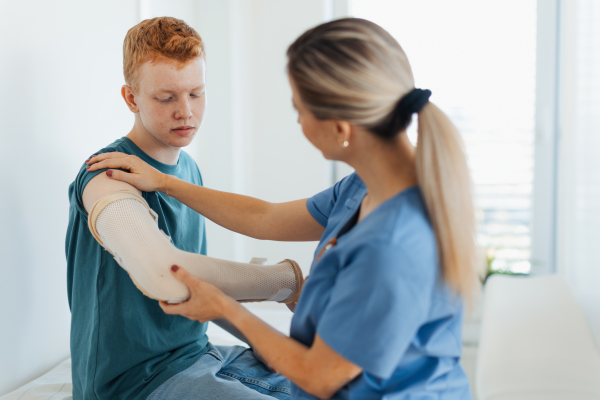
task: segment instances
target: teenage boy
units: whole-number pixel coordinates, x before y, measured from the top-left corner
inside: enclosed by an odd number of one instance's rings
[[[176,247],[185,251],[206,254],[204,218],[178,201],[158,192],[141,192],[129,184],[109,179],[103,170],[89,172],[84,165],[69,188],[70,210],[66,243],[68,295],[71,312],[71,350],[74,399],[151,399],[174,398],[221,399],[289,399],[289,383],[285,378],[272,373],[246,349],[241,347],[224,348],[210,344],[206,335],[207,326],[181,317],[164,314],[156,301],[144,296],[136,287],[127,273],[98,243],[89,230],[87,222],[88,213],[98,198],[117,191],[127,190],[140,194],[158,215],[159,228],[169,236]],[[182,20],[164,17],[143,21],[128,32],[124,42],[124,73],[126,84],[122,88],[122,95],[128,107],[135,115],[134,127],[127,135],[98,152],[118,152],[135,155],[161,171],[201,186],[203,181],[196,163],[181,149],[191,143],[202,122],[206,103],[205,84],[205,57],[202,38]]]

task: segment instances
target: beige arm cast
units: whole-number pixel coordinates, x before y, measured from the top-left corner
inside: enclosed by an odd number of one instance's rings
[[[169,271],[170,267],[175,264],[184,267],[194,276],[215,285],[225,293],[237,300],[254,301],[272,300],[286,303],[295,301],[303,283],[302,272],[296,263],[290,260],[285,260],[278,264],[266,266],[222,260],[180,250],[175,247],[167,236],[158,229],[156,215],[141,196],[139,191],[128,184],[110,179],[102,173],[90,181],[83,193],[83,203],[89,214],[89,225],[93,235],[114,257],[117,262],[127,271],[138,288],[149,297],[173,303],[185,301],[189,296],[188,288],[173,278]]]

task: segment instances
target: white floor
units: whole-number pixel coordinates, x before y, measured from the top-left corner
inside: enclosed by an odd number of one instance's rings
[[[463,353],[461,363],[470,380],[474,400],[475,396],[474,384],[475,371],[479,338],[480,320],[480,314],[476,311],[465,319],[465,323],[463,329]],[[284,304],[269,302],[263,303],[246,303],[245,306],[255,314],[275,328],[284,333],[289,334],[291,319],[293,315]],[[245,344],[214,324],[210,323],[207,332],[210,342],[219,345],[245,345]]]

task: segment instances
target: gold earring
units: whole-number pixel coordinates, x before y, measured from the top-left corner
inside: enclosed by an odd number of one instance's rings
[[[339,142],[339,143],[342,148],[346,148],[349,146],[349,142],[350,141],[346,140],[342,142],[341,139],[337,141]]]

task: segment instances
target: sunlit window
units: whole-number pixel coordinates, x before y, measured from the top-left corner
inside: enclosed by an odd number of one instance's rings
[[[485,249],[491,269],[523,273],[530,273],[531,245],[530,228],[533,184],[536,50],[536,0],[483,1],[479,0],[352,0],[352,14],[356,17],[365,18],[382,26],[394,36],[405,50],[412,65],[416,87],[431,89],[433,93],[431,100],[447,113],[463,135],[473,179],[478,213],[478,243]],[[414,123],[408,131],[412,139],[416,139],[416,127]]]

